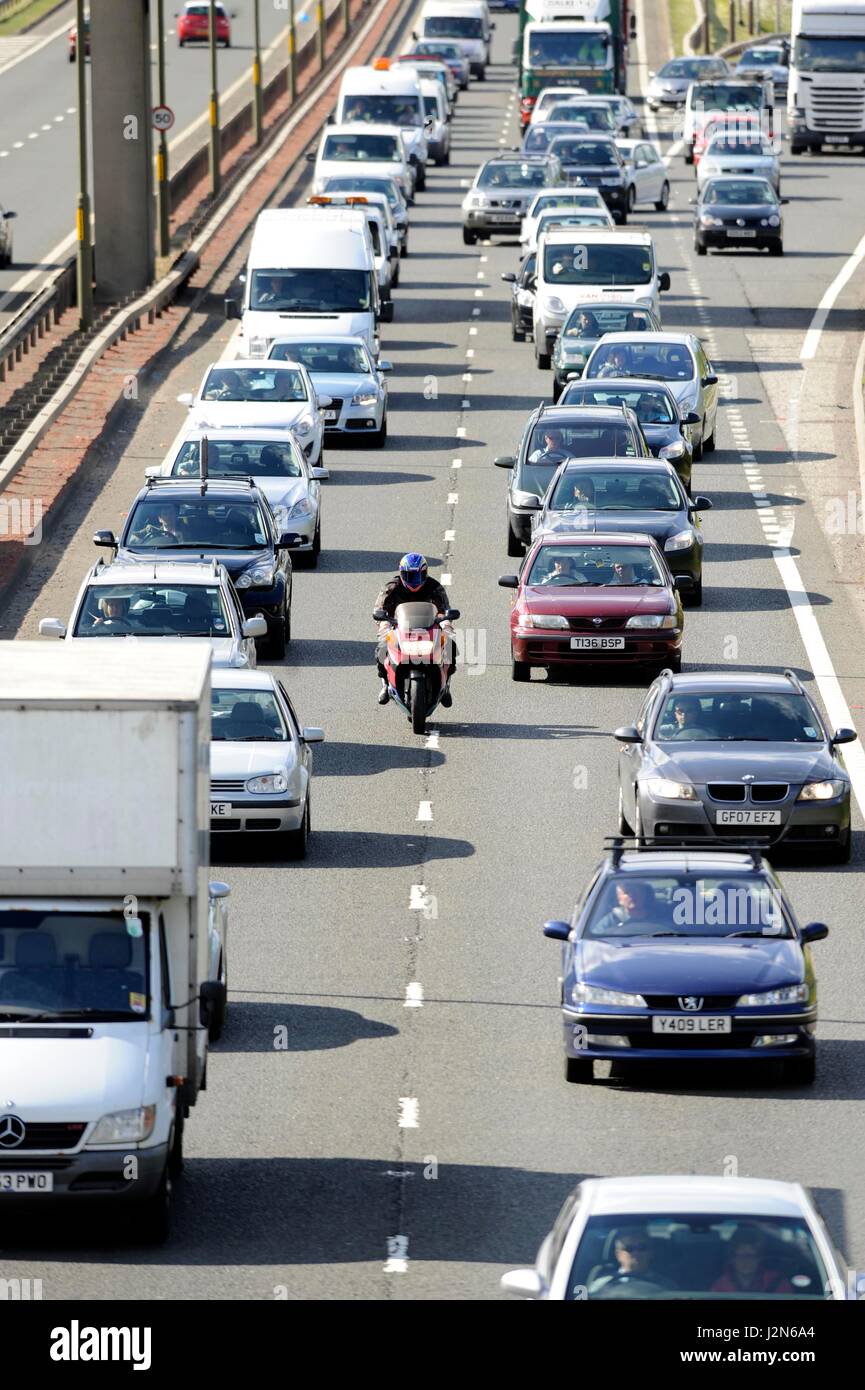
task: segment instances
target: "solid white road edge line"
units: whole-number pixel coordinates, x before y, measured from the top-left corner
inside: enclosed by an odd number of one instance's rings
[[[856,248],[824,294],[814,315],[810,326],[806,334],[800,356],[803,361],[813,360],[818,350],[822,331],[838,297],[865,257],[865,236],[863,236]]]

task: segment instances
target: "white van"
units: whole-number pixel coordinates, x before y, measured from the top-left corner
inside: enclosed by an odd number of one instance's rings
[[[550,355],[564,320],[575,305],[608,299],[648,307],[660,318],[659,293],[670,288],[669,272],[658,273],[653,238],[646,228],[627,227],[610,229],[583,228],[552,230],[539,237],[537,256],[537,284],[534,306],[533,331],[537,364],[541,369],[550,367]]]
[[[380,70],[366,66],[350,67],[342,78],[335,116],[336,124],[347,125],[359,122],[400,128],[408,157],[415,171],[417,190],[422,191],[425,186],[425,171],[428,158],[427,124],[418,76],[409,67]]]
[[[317,151],[310,151],[306,158],[315,164],[313,179],[313,192],[324,192],[324,186],[329,178],[353,173],[393,179],[401,189],[407,202],[413,201],[416,182],[416,168],[411,163],[399,128],[391,125],[355,123],[347,125],[326,126]]]
[[[382,207],[369,202],[363,195],[352,198],[348,195],[322,195],[311,196],[307,201],[310,206],[319,207],[324,211],[361,212],[366,220],[371,238],[378,282],[380,299],[384,302],[390,299],[393,285],[394,266],[398,263],[398,249],[394,251]]]
[[[266,210],[258,216],[251,241],[244,281],[242,305],[230,297],[225,300],[226,318],[241,318],[240,357],[266,357],[273,338],[320,326],[325,333],[362,337],[374,357],[378,357],[378,321],[391,321],[393,303],[381,304],[373,248],[366,218],[362,212],[309,207]]]
[[[485,0],[425,0],[418,23],[418,29],[412,34],[415,39],[446,39],[456,44],[469,60],[471,73],[483,81],[490,58],[491,31],[494,26],[490,19],[489,10]]]
[[[445,97],[439,82],[430,78],[421,78],[421,90],[426,116],[430,124],[428,135],[428,143],[430,158],[438,165],[447,165],[450,161],[450,126]]]

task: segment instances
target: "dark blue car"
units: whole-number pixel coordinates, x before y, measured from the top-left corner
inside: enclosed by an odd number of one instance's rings
[[[563,942],[562,999],[567,1081],[591,1081],[594,1059],[617,1061],[783,1061],[787,1078],[801,1084],[812,1084],[816,1074],[817,995],[809,944],[827,937],[828,927],[818,922],[800,928],[775,873],[757,851],[632,847],[616,840],[570,922],[546,922],[543,934]]]

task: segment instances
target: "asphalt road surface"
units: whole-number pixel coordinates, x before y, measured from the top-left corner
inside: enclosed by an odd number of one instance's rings
[[[311,855],[303,865],[278,864],[233,845],[217,851],[215,872],[231,881],[230,1026],[210,1057],[208,1089],[186,1127],[187,1162],[170,1243],[155,1253],[111,1242],[97,1231],[6,1248],[2,1275],[42,1278],[45,1298],[496,1298],[501,1271],[531,1261],[564,1196],[582,1175],[725,1172],[799,1180],[815,1189],[821,1209],[850,1264],[865,1263],[863,1016],[861,982],[862,817],[856,810],[853,864],[843,869],[792,863],[781,867],[800,921],[826,920],[832,935],[814,949],[821,989],[818,1084],[802,1091],[754,1069],[654,1069],[570,1087],[563,1081],[555,945],[540,936],[543,920],[568,914],[616,821],[616,749],[609,732],[635,717],[646,681],[612,676],[512,685],[507,635],[508,595],[495,581],[515,566],[505,555],[504,475],[491,460],[514,447],[527,412],[550,392],[551,376],[535,369],[531,346],[511,343],[505,270],[516,268],[516,244],[462,246],[458,205],[479,161],[516,139],[510,48],[517,20],[499,15],[490,78],[460,97],[450,167],[433,171],[413,213],[411,243],[383,352],[392,359],[390,437],[385,450],[328,448],[320,570],[295,575],[294,634],[283,675],[303,721],[324,726],[328,741],[316,752]],[[852,279],[810,363],[798,359],[812,311],[864,231],[860,160],[845,156],[784,162],[788,256],[720,255],[697,261],[691,246],[692,172],[673,157],[671,211],[645,214],[673,288],[662,302],[665,327],[700,330],[727,374],[717,452],[695,467],[695,490],[709,495],[704,608],[686,616],[685,669],[795,669],[812,685],[814,629],[823,637],[822,690],[832,667],[853,719],[865,729],[858,537],[827,532],[828,502],[858,487],[850,382],[863,279]],[[229,344],[229,326],[201,315],[121,426],[60,530],[3,616],[2,637],[34,636],[40,615],[67,616],[100,526],[117,528],[148,463],[159,460],[184,418],[175,400]],[[379,587],[406,549],[423,550],[463,614],[461,646],[474,660],[455,677],[454,706],[434,722],[432,739],[416,739],[396,709],[377,707],[370,610]],[[784,542],[811,601],[793,610],[771,542]],[[740,461],[749,444],[763,490]],[[408,985],[422,986],[422,1007],[406,1007]],[[647,63],[656,67],[661,40],[652,29]]]

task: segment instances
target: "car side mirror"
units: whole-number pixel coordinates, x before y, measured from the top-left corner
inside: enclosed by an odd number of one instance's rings
[[[535,1300],[542,1298],[546,1290],[546,1286],[537,1271],[533,1269],[521,1269],[505,1273],[500,1280],[500,1286],[504,1292],[514,1297]]]
[[[669,272],[665,271],[661,273],[659,280],[659,291],[668,291],[671,286],[671,280]]]
[[[117,541],[113,531],[107,530],[98,530],[93,537],[93,543],[98,546],[117,548]]]
[[[688,413],[683,417],[682,424],[688,426],[697,426],[701,424],[701,419],[700,415],[693,411]]]
[[[17,218],[17,212],[12,210],[6,210],[3,215],[5,220],[9,220]]]
[[[393,371],[393,363],[389,360],[384,359],[378,362],[378,370],[382,373],[389,373]]]
[[[256,615],[243,621],[241,630],[243,638],[250,638],[257,639],[267,637],[267,620],[261,615]]]
[[[225,1007],[227,999],[227,985],[220,981],[212,980],[201,983],[199,990],[199,1019],[202,1027],[209,1028],[213,1018],[219,1014]]]
[[[549,938],[563,941],[567,941],[570,936],[570,925],[566,922],[559,920],[552,920],[546,922],[543,927],[543,932],[544,936]]]
[[[39,621],[39,636],[60,639],[66,637],[66,626],[60,619],[54,618],[44,618]]]
[[[224,302],[224,316],[226,320],[241,319],[241,314],[239,305],[236,299],[232,297],[225,297]]]
[[[718,384],[718,376],[713,373],[702,379],[702,385],[705,387],[713,386]]]
[[[689,511],[704,511],[711,510],[713,506],[712,500],[705,496],[697,496],[692,498],[689,507]]]
[[[516,589],[519,587],[519,579],[517,575],[506,575],[498,577],[498,585],[505,588]]]
[[[510,469],[515,468],[516,460],[514,456],[504,455],[506,456],[498,456],[493,459],[494,466],[501,468]]]
[[[691,592],[695,586],[695,581],[691,575],[680,574],[673,577],[673,585],[675,589],[681,592]]]
[[[155,478],[161,476],[161,465],[151,465],[145,468],[144,473],[145,478]]]
[[[192,392],[182,392],[176,398],[177,402],[191,407],[193,403],[194,397]]]
[[[447,621],[453,622],[458,620],[461,616],[461,611],[456,608],[450,608],[445,611],[444,616]]]
[[[393,321],[394,313],[394,305],[392,300],[388,300],[381,303],[379,316],[382,322],[389,323]]]
[[[657,73],[654,71],[649,70],[648,76],[650,80],[656,77]],[[635,15],[634,18],[635,20]]]
[[[314,163],[317,157],[317,151],[312,150],[307,152],[305,157],[307,162],[312,162]]]
[[[390,621],[390,616],[384,608],[375,608],[372,613],[373,620],[380,622]]]
[[[310,726],[303,728],[301,737],[304,743],[320,743],[324,741],[325,737],[324,730],[318,727]]]
[[[217,900],[227,898],[231,892],[230,886],[224,881],[213,880],[209,882],[208,890],[210,899]]]
[[[829,934],[829,929],[826,924],[819,922],[810,922],[801,929],[801,940],[803,944],[809,944],[817,941],[826,939]]]
[[[515,284],[517,280],[517,275],[513,272],[506,272],[501,274],[501,280],[507,283]]]
[[[328,480],[330,475],[328,469],[323,467],[311,467],[310,473],[313,480],[320,481]]]
[[[854,742],[858,738],[858,734],[854,729],[843,727],[835,730],[830,741],[831,745],[835,746]]]
[[[332,403],[332,397],[326,394],[317,395],[316,397],[318,406],[324,408],[329,407]]]
[[[789,198],[782,198],[779,200],[782,205],[787,205],[791,202]]]
[[[613,736],[616,740],[623,743],[634,744],[641,743],[643,740],[641,735],[635,726],[622,726],[614,731]]]

